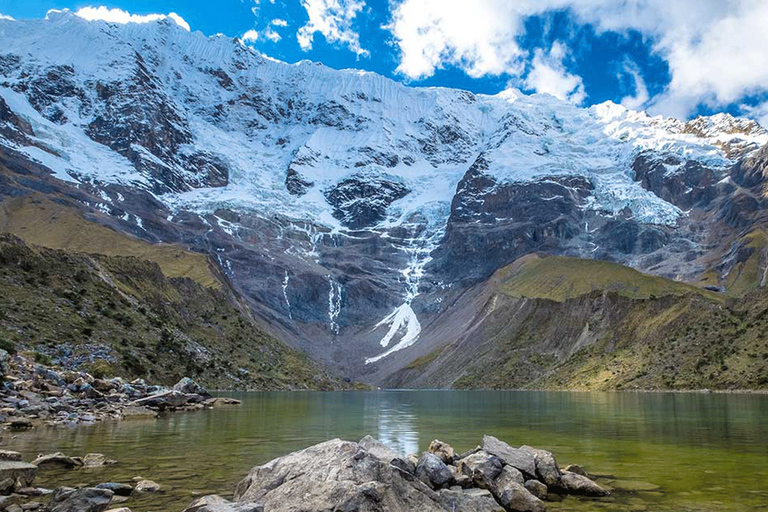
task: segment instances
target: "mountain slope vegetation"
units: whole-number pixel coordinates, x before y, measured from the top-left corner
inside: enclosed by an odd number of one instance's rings
[[[206,287],[188,277],[166,277],[157,263],[131,256],[105,256],[31,246],[13,235],[3,234],[0,238],[0,340],[5,349],[31,351],[66,367],[88,369],[97,374],[109,376],[140,377],[170,385],[183,376],[189,376],[212,388],[245,389],[332,389],[342,384],[317,366],[303,354],[287,347],[259,327],[247,309],[222,281],[217,287]]]
[[[613,263],[558,257],[540,257],[532,254],[497,272],[481,291],[482,307],[472,323],[451,342],[438,346],[431,352],[414,359],[409,365],[386,380],[385,384],[394,387],[526,388],[607,390],[628,389],[768,389],[768,292],[761,288],[738,300],[655,276],[648,276]]]

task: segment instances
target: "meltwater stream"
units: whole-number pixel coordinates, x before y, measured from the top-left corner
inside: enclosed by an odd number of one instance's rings
[[[89,470],[40,471],[37,486],[82,485],[111,481],[131,483],[135,476],[152,479],[164,486],[161,493],[131,497],[125,505],[135,512],[180,512],[200,493],[218,493],[228,497],[250,468],[273,458],[334,437],[357,441],[368,433],[402,453],[425,451],[431,439],[438,438],[463,451],[478,445],[486,432],[516,445],[527,444],[552,450],[561,465],[580,463],[590,472],[605,475],[605,482],[619,490],[609,497],[595,500],[572,498],[547,504],[550,511],[753,512],[768,510],[768,395],[653,393],[606,393],[498,391],[381,391],[377,392],[270,392],[241,394],[242,406],[171,415],[159,419],[129,420],[73,429],[40,429],[15,435],[3,434],[4,448],[23,452],[26,461],[39,453],[61,451],[71,456],[99,451],[120,462],[114,466]]]

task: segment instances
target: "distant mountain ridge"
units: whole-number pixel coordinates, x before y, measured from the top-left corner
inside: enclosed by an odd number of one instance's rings
[[[69,11],[51,11],[45,20],[0,20],[0,145],[14,164],[1,177],[0,194],[7,198],[42,192],[81,210],[91,220],[148,241],[178,244],[211,256],[273,334],[357,379],[379,382],[424,354],[439,328],[433,323],[457,304],[462,294],[521,257],[536,252],[617,262],[647,272],[735,294],[766,284],[756,277],[768,268],[768,253],[760,235],[765,229],[766,130],[753,121],[720,114],[686,122],[634,112],[609,102],[583,110],[546,95],[527,96],[512,89],[491,97],[446,88],[411,88],[375,74],[353,70],[336,71],[315,63],[285,64],[261,55],[235,39],[189,32],[169,19],[121,25],[81,19]]]

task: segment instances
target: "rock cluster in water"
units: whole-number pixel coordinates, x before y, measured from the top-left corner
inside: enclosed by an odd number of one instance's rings
[[[142,378],[128,382],[119,377],[109,378],[97,378],[87,372],[63,370],[37,363],[21,355],[10,356],[6,351],[0,349],[0,370],[5,377],[0,389],[0,422],[10,429],[24,429],[42,425],[67,425],[88,424],[107,419],[120,419],[136,416],[155,416],[159,411],[174,410],[196,410],[221,404],[238,403],[238,401],[225,398],[212,398],[208,391],[186,376],[171,388],[147,384]]]
[[[118,462],[98,453],[90,453],[83,457],[71,457],[59,452],[39,456],[30,463],[22,461],[22,453],[0,449],[0,510],[7,512],[23,512],[32,510],[43,512],[102,512],[111,506],[117,506],[135,492],[156,492],[160,486],[152,481],[142,480],[136,483],[135,487],[128,484],[112,482],[105,482],[92,487],[85,487],[77,489],[62,486],[54,490],[32,486],[38,470],[90,468],[114,464]],[[126,508],[114,508],[109,512],[131,512]]]
[[[218,496],[206,496],[195,501],[183,512],[288,512],[298,510],[306,511],[429,512],[543,512],[548,494],[575,494],[598,497],[608,495],[609,491],[592,481],[578,465],[561,469],[551,452],[527,446],[516,448],[492,436],[484,436],[482,446],[458,455],[449,444],[435,439],[421,456],[397,454],[372,437],[367,436],[358,443],[334,439],[276,459],[255,468],[237,485],[233,503]]]

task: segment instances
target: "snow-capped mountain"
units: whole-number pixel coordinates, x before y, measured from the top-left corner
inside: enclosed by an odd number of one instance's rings
[[[236,39],[187,31],[169,18],[141,24],[86,21],[67,11],[51,11],[45,20],[0,20],[0,145],[48,167],[56,178],[95,194],[83,207],[103,213],[100,221],[152,241],[179,242],[210,254],[276,331],[316,355],[334,362],[351,374],[375,377],[410,360],[401,351],[418,343],[431,318],[466,284],[480,280],[527,252],[542,251],[619,261],[644,270],[689,280],[707,269],[712,251],[725,243],[710,240],[712,220],[719,220],[740,184],[732,182],[731,170],[768,141],[768,133],[755,122],[722,114],[687,122],[631,111],[610,102],[584,110],[546,95],[527,96],[512,89],[491,97],[445,88],[412,88],[375,74],[353,70],[334,70],[313,62],[288,64],[265,57]]]

